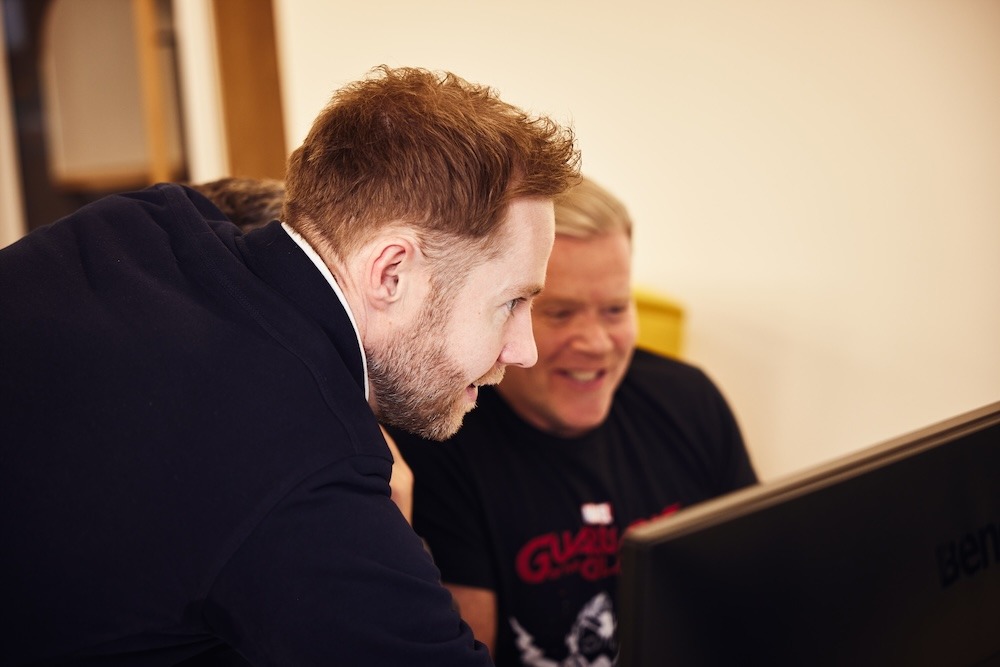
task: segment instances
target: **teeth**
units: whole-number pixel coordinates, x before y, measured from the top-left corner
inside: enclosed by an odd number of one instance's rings
[[[584,382],[591,381],[597,378],[598,374],[598,371],[567,371],[568,375],[573,379],[577,381]]]

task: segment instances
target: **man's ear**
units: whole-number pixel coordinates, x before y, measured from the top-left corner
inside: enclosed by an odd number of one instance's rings
[[[414,241],[403,237],[390,237],[381,242],[373,249],[368,266],[368,285],[369,297],[376,308],[383,309],[400,300],[413,277],[414,270],[419,262],[419,251]]]

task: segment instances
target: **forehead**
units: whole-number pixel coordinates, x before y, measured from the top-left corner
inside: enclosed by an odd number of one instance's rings
[[[504,221],[497,232],[495,251],[490,253],[491,259],[476,264],[470,273],[468,282],[477,289],[492,294],[518,292],[512,296],[526,296],[537,292],[544,283],[546,268],[555,235],[555,226],[552,200],[547,199],[523,198],[512,202]]]
[[[547,299],[583,293],[629,291],[631,279],[631,242],[624,232],[615,231],[587,238],[580,238],[557,234],[548,265],[545,290],[540,297]]]

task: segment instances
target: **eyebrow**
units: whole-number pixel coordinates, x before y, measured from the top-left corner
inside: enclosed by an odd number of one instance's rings
[[[546,306],[551,307],[577,307],[583,305],[591,305],[592,303],[589,299],[555,296],[550,294],[546,296]],[[619,305],[627,303],[630,299],[627,295],[620,297],[616,297],[600,301],[598,305],[602,307],[609,305]]]
[[[543,285],[536,283],[532,284],[526,284],[515,286],[510,290],[510,294],[515,296],[517,298],[534,298],[543,291]]]
[[[569,308],[576,309],[582,306],[583,304],[582,300],[561,298],[546,299],[544,306],[544,310],[560,309],[565,309]]]

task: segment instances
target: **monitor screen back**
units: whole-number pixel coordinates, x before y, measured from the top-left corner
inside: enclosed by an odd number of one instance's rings
[[[633,529],[623,539],[619,627],[621,667],[664,665],[1000,665],[1000,406],[999,402],[787,480],[750,488]]]

